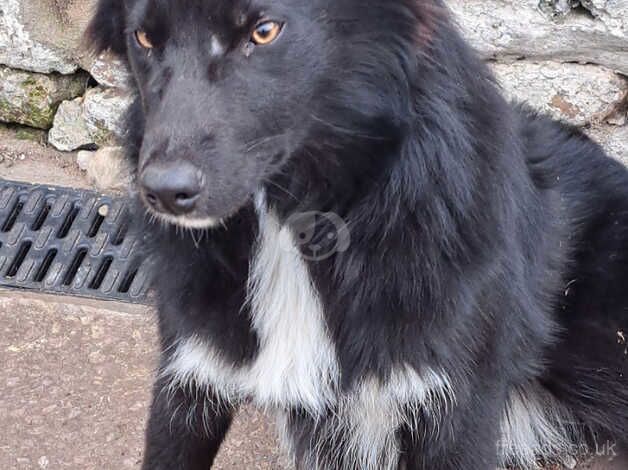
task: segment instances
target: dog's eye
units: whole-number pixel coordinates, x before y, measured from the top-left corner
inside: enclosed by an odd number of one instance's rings
[[[273,42],[278,36],[282,29],[282,24],[278,22],[274,21],[264,21],[256,26],[252,34],[251,39],[252,42],[257,45],[267,45]]]
[[[137,30],[136,32],[135,30],[135,36],[136,40],[141,47],[145,49],[150,49],[154,48],[152,43],[148,37],[147,33],[141,30]]]

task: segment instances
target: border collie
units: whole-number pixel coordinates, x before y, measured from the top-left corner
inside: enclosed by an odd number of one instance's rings
[[[278,417],[284,442],[298,469],[484,470],[505,466],[530,469],[572,458],[602,438],[616,443],[628,437],[628,172],[576,129],[504,100],[489,70],[458,34],[441,0],[100,0],[88,32],[96,51],[110,50],[127,60],[138,96],[128,116],[128,152],[137,174],[138,217],[147,236],[146,253],[153,259],[162,352],[146,437],[144,469],[209,469],[239,404],[249,401]]]

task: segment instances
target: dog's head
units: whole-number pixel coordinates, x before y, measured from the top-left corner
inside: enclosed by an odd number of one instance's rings
[[[137,171],[141,197],[150,210],[164,220],[190,227],[208,227],[240,209],[260,187],[308,146],[322,145],[332,133],[338,140],[364,138],[371,144],[404,124],[397,117],[401,108],[410,105],[400,100],[405,94],[408,60],[405,56],[417,35],[416,0],[393,1],[317,0],[100,0],[88,33],[97,50],[110,49],[128,61],[138,91],[137,118],[130,124],[141,128]],[[338,145],[327,150],[333,154]]]

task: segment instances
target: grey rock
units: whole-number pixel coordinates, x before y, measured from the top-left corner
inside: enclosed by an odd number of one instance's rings
[[[93,156],[96,152],[94,151],[80,150],[82,151],[77,152],[76,160],[78,165],[81,170],[86,171],[87,171],[89,164],[90,161]]]
[[[570,61],[599,64],[628,75],[628,0],[591,0],[580,2],[585,7],[578,9],[565,9],[563,1],[555,3],[564,14],[547,14],[547,8],[540,7],[548,2],[537,0],[449,0],[448,5],[455,14],[465,35],[484,57],[511,60],[522,58],[531,58],[537,60],[547,60]]]
[[[86,125],[95,143],[102,146],[107,145],[115,145],[123,137],[124,132],[122,119],[126,111],[132,102],[133,98],[129,92],[121,89],[96,87],[87,91],[83,99],[83,116]]]
[[[48,136],[48,142],[60,151],[72,151],[89,144],[93,143],[93,139],[83,117],[82,97],[77,99],[61,103],[55,115],[53,126],[50,130]]]
[[[61,104],[55,118],[54,125],[50,132],[49,142],[58,149],[64,151],[71,151],[90,144],[95,144],[101,146],[118,145],[124,133],[122,119],[126,110],[132,101],[132,96],[127,91],[114,88],[95,87],[88,90],[83,97]]]
[[[571,13],[577,13],[590,16],[594,18],[603,17],[612,20],[618,16],[616,13],[617,11],[621,12],[621,5],[618,6],[618,2],[603,0],[539,0],[539,8],[545,13],[556,19]]]
[[[554,117],[580,126],[601,120],[612,113],[628,91],[628,80],[603,67],[588,65],[549,62],[531,63],[524,60],[510,64],[494,64],[493,69],[507,96],[518,101],[525,102],[534,108],[550,114]]]
[[[88,69],[93,78],[101,85],[108,87],[120,88],[123,89],[128,88],[131,78],[130,74],[124,62],[109,52],[105,52],[97,57],[90,65]]]
[[[40,74],[11,69],[0,65],[0,121],[21,124],[43,129],[49,129],[52,125],[56,109],[62,101],[74,98],[82,94],[88,79],[85,74],[79,74],[68,76]]]
[[[598,63],[628,74],[628,2],[624,0],[449,0],[448,4],[457,15],[467,34],[485,56],[512,58],[522,57],[555,58],[565,61],[577,61]],[[0,17],[0,62],[15,67],[41,72],[58,71],[65,74],[75,71],[79,63],[89,71],[90,61],[86,59],[82,35],[96,0],[3,0]]]
[[[0,63],[16,68],[43,73],[55,71],[66,74],[75,72],[81,59],[86,53],[82,39],[82,33],[89,19],[95,0],[1,0],[0,5]]]
[[[604,126],[600,127],[594,127],[586,132],[595,140],[600,143],[609,154],[611,156],[617,159],[626,165],[628,165],[628,126]]]
[[[578,1],[570,0],[539,0],[539,8],[546,13],[553,16],[559,16],[564,15],[572,11],[579,3]]]

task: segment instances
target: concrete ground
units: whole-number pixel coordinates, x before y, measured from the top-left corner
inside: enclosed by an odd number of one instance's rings
[[[141,461],[144,428],[156,354],[156,334],[153,314],[148,308],[116,303],[88,301],[83,299],[45,295],[30,292],[0,289],[0,470],[61,469],[83,470],[138,469]],[[75,163],[73,155],[58,153],[36,142],[20,140],[0,127],[0,178],[87,188],[89,184]],[[239,413],[214,468],[277,470],[285,468],[277,451],[276,432],[271,420],[247,407]],[[597,463],[579,465],[579,469],[604,470],[628,470],[628,460],[610,459],[614,450],[603,447]]]
[[[141,461],[144,428],[156,350],[156,335],[153,315],[145,308],[138,308],[116,303],[100,302],[0,289],[0,435],[0,469],[70,469],[75,470],[138,469]],[[215,469],[281,469],[273,425],[256,411],[247,408],[241,411],[218,458]]]

